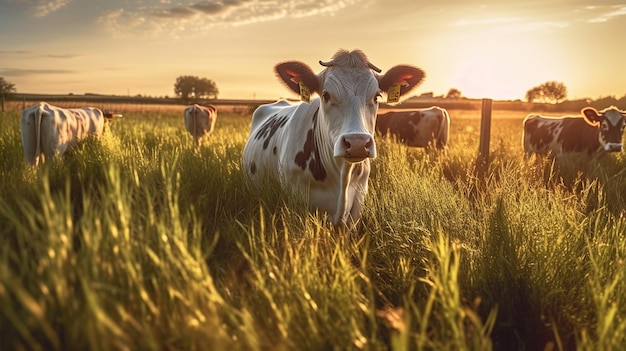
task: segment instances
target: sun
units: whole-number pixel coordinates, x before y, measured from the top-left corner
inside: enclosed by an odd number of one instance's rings
[[[469,30],[461,36],[453,39],[456,50],[455,60],[450,63],[452,67],[449,78],[452,86],[460,90],[464,96],[472,98],[490,98],[496,100],[508,100],[525,99],[525,94],[530,88],[546,81],[554,79],[554,62],[545,59],[550,57],[549,50],[537,33],[519,31],[491,29],[487,30],[483,29],[477,30]]]

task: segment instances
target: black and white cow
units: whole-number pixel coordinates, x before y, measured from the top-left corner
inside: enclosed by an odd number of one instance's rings
[[[339,50],[329,62],[319,62],[326,68],[316,75],[307,64],[295,61],[284,62],[275,67],[277,74],[291,90],[305,96],[315,93],[320,95],[309,102],[294,104],[283,101],[260,106],[253,114],[250,135],[243,152],[243,170],[250,183],[260,186],[264,177],[278,180],[284,190],[307,201],[310,208],[326,211],[335,225],[351,225],[360,218],[362,201],[367,192],[370,169],[370,160],[377,154],[374,136],[379,100],[383,92],[397,96],[404,95],[419,84],[425,75],[419,68],[403,65],[395,66],[383,75],[360,50],[349,51]]]
[[[588,106],[582,110],[582,116],[549,117],[538,115],[528,115],[523,122],[523,148],[528,155],[535,153],[543,155],[550,153],[555,156],[569,152],[582,152],[595,153],[600,151],[613,152],[623,151],[622,136],[625,125],[626,112],[618,110],[616,107],[612,106],[600,111]]]

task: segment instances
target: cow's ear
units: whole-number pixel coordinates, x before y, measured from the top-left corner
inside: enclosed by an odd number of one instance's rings
[[[584,118],[587,123],[593,126],[597,126],[601,121],[603,117],[602,116],[595,108],[591,107],[585,107],[581,112]]]
[[[394,85],[398,84],[400,88],[399,96],[406,94],[421,83],[425,76],[425,72],[418,68],[406,65],[399,65],[391,68],[383,75],[379,77],[379,86],[381,90],[386,92],[390,90]]]
[[[319,92],[319,81],[317,75],[311,70],[309,66],[301,62],[295,61],[288,61],[276,65],[275,70],[280,79],[295,93],[300,94],[300,82],[311,92]]]

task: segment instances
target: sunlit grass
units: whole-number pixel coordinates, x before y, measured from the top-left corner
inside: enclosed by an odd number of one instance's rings
[[[127,110],[101,140],[89,139],[63,157],[35,169],[26,165],[22,154],[18,111],[4,113],[0,138],[0,328],[4,345],[11,349],[241,349],[491,350],[542,349],[619,350],[626,342],[625,222],[626,194],[625,156],[619,153],[598,157],[572,155],[554,160],[526,159],[521,151],[521,112],[493,112],[490,163],[483,179],[475,168],[480,126],[479,111],[450,111],[452,132],[448,151],[429,153],[380,138],[361,221],[354,231],[335,230],[323,217],[296,206],[270,182],[258,192],[247,188],[240,170],[241,153],[248,134],[250,115],[220,113],[215,130],[195,153],[190,135],[183,128],[182,110]]]

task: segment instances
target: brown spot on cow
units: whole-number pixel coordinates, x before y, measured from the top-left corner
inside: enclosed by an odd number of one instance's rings
[[[277,130],[285,125],[288,119],[288,116],[279,116],[275,114],[268,119],[259,129],[255,135],[255,139],[265,138],[263,145],[263,149],[267,149],[270,141]]]
[[[410,143],[415,135],[412,124],[419,124],[422,114],[420,113],[414,113],[398,112],[392,111],[378,116],[376,127],[377,132],[384,136],[389,135],[396,137],[399,142],[406,143]]]
[[[298,152],[295,157],[295,162],[302,170],[306,170],[307,165],[315,180],[322,181],[326,179],[326,171],[321,161],[319,150],[314,135],[314,129],[312,128],[307,133],[307,137],[303,146],[302,151]],[[313,125],[316,125],[318,111],[316,111],[313,120]]]
[[[580,118],[567,118],[562,125],[560,133],[558,133],[557,142],[561,144],[564,152],[572,151],[579,152],[586,151],[590,153],[595,152],[601,147],[599,140],[599,129],[590,125]]]
[[[528,137],[528,141],[533,148],[540,150],[544,149],[548,145],[552,142],[555,137],[553,125],[542,124],[540,120],[536,119],[529,119],[524,125],[524,130]]]

